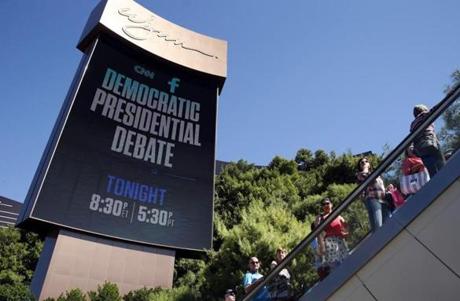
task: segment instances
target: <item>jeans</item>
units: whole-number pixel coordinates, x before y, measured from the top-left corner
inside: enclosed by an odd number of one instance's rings
[[[391,213],[389,208],[387,204],[381,203],[381,200],[369,198],[365,200],[365,206],[368,212],[369,220],[372,232],[374,232],[385,223],[387,219],[391,217]]]

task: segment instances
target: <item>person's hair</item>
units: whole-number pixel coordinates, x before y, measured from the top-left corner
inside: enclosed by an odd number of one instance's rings
[[[281,252],[287,252],[287,250],[286,249],[282,247],[278,247],[276,251],[276,253]]]
[[[229,294],[231,294],[235,295],[236,294],[234,289],[227,289],[224,294],[224,298],[225,297]]]
[[[332,204],[332,203],[329,197],[325,197],[327,198],[322,199],[321,204],[324,205],[325,203],[329,203]]]
[[[259,261],[258,257],[254,256],[251,256],[249,259],[248,263],[251,263],[253,260],[253,258],[257,259]]]
[[[360,170],[360,172],[364,170],[363,169],[361,163],[363,160],[367,160],[369,163],[370,164],[370,162],[368,158],[369,157],[363,157],[360,159],[359,160],[357,164],[357,168],[359,172]],[[369,171],[371,171],[372,170],[372,166],[371,165],[369,167]]]
[[[414,150],[414,149],[413,145],[411,145],[407,147],[404,152],[406,157],[409,157],[411,155],[415,155]]]
[[[429,110],[428,107],[422,104],[421,104],[414,106],[413,111],[413,113],[414,117],[417,117],[420,113],[425,112]]]

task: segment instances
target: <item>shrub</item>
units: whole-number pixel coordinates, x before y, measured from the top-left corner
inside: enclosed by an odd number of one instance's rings
[[[23,284],[6,284],[0,285],[0,301],[34,301],[35,299],[34,297],[27,286]]]
[[[178,288],[167,289],[163,289],[159,288],[155,289],[155,291],[150,297],[149,301],[202,301],[198,294],[187,287],[176,287]]]
[[[88,294],[90,300],[93,301],[122,301],[117,285],[109,282],[105,282],[102,286],[99,285],[96,292],[91,290]]]
[[[123,298],[124,301],[148,301],[153,300],[153,298],[154,292],[158,290],[153,289],[144,287],[144,288],[138,290],[132,291],[131,291],[126,295]]]
[[[61,294],[56,301],[85,301],[88,299],[85,297],[85,293],[83,293],[80,289],[76,288],[78,289],[72,289],[72,290],[65,293],[65,295]]]

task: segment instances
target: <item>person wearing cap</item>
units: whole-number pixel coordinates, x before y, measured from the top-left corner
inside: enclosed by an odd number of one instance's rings
[[[228,289],[225,291],[224,300],[225,301],[235,301],[236,299],[235,295],[236,295],[234,290],[232,289]]]
[[[324,228],[325,262],[329,267],[331,271],[343,262],[343,261],[348,255],[348,247],[346,243],[345,239],[348,235],[348,226],[344,218],[339,215],[331,222]],[[329,216],[332,211],[333,205],[329,198],[324,198],[321,203],[322,207],[322,213],[316,217],[316,225],[318,225],[322,222]]]
[[[445,160],[441,149],[440,144],[435,132],[434,124],[430,124],[418,135],[413,139],[414,150],[417,155],[421,158],[429,173],[431,178],[445,165]],[[426,105],[421,104],[414,106],[413,111],[414,119],[410,126],[410,133],[414,132],[426,119],[434,108],[430,111]]]
[[[248,266],[249,270],[245,274],[243,278],[243,284],[246,294],[250,293],[263,278],[263,275],[259,273],[260,263],[257,257],[250,257]],[[257,292],[255,296],[252,300],[255,301],[263,301],[270,300],[268,289],[264,286]]]

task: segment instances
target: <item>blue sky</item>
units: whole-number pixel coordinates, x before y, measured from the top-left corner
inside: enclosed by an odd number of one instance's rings
[[[277,1],[234,0],[230,1],[202,0],[141,0],[140,3],[162,17],[192,30],[228,41],[228,76],[220,100],[217,139],[217,159],[228,161],[243,159],[256,164],[267,164],[276,155],[292,159],[300,148],[315,150],[358,153],[370,150],[381,154],[384,144],[395,146],[407,133],[413,105],[419,103],[434,104],[443,97],[443,90],[449,82],[449,75],[460,66],[459,18],[460,4],[458,0],[429,1],[303,0]],[[98,1],[94,0],[1,0],[0,4],[2,36],[0,51],[0,140],[0,195],[22,202],[26,194],[59,111],[82,55],[75,47],[88,16]]]

